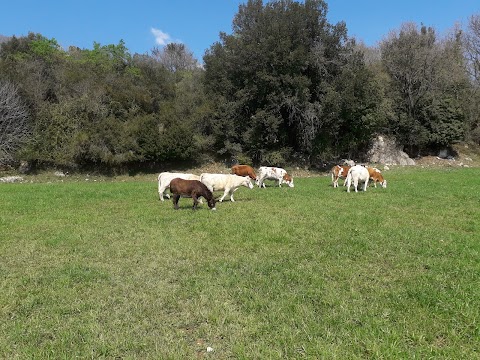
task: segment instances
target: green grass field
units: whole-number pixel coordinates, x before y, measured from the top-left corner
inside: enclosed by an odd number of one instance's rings
[[[332,189],[329,177],[295,178],[295,188],[269,186],[265,189],[239,189],[235,194],[236,201],[218,204],[216,213],[202,204],[197,211],[191,211],[192,199],[180,199],[180,210],[174,211],[171,201],[159,202],[154,175],[136,181],[69,182],[0,184],[0,358],[47,358],[256,359],[446,358],[480,359],[480,168],[457,169],[397,168],[386,173],[388,189],[370,187],[366,193],[346,193],[345,188]]]

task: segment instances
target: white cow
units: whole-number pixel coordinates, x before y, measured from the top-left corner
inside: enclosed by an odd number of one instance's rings
[[[264,180],[268,179],[270,180],[274,180],[278,181],[278,186],[281,187],[281,184],[284,183],[293,188],[294,186],[293,179],[283,168],[273,167],[267,167],[263,166],[259,168],[259,174],[256,181],[257,185],[261,188],[261,187],[265,188]]]
[[[192,174],[186,173],[163,172],[158,175],[158,187],[159,199],[164,202],[164,194],[169,199],[170,195],[164,192],[170,187],[170,182],[175,178],[180,178],[186,180],[200,180],[200,176]],[[201,204],[203,202],[200,200]]]
[[[226,195],[230,193],[230,200],[234,202],[233,194],[240,186],[244,186],[253,189],[253,184],[248,176],[240,176],[232,174],[220,174],[202,173],[200,176],[200,181],[205,184],[210,191],[220,191],[224,190],[224,195],[217,201],[222,202]]]
[[[353,182],[355,190],[355,192],[358,192],[358,186],[359,182],[364,182],[364,191],[368,190],[367,189],[368,183],[370,177],[368,169],[366,167],[359,165],[358,165],[351,167],[348,171],[346,180],[347,184],[347,192],[350,192],[350,187],[353,180]]]

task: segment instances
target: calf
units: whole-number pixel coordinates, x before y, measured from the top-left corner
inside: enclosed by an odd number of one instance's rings
[[[269,179],[278,181],[278,186],[281,187],[281,184],[284,183],[293,188],[294,186],[293,179],[283,168],[271,167],[263,167],[265,166],[259,168],[259,175],[257,179],[257,184],[261,189],[261,187],[265,188],[264,180]]]
[[[347,192],[350,192],[350,187],[353,180],[353,182],[355,190],[355,192],[358,192],[358,186],[359,182],[364,182],[364,191],[368,190],[367,189],[369,178],[369,174],[368,170],[364,166],[358,165],[351,167],[348,171],[346,181],[347,185]]]
[[[215,205],[215,200],[211,191],[201,182],[197,180],[186,180],[179,178],[173,178],[170,183],[170,190],[173,195],[173,199],[174,209],[179,209],[178,203],[180,196],[193,198],[193,209],[195,210],[199,202],[198,198],[203,196],[206,200],[210,209],[212,210],[216,210]]]
[[[201,178],[197,175],[192,174],[180,173],[163,172],[159,174],[158,179],[158,187],[159,199],[164,202],[164,194],[167,198],[171,198],[169,194],[165,193],[166,189],[169,188],[171,180],[175,178],[179,178],[187,180],[198,180]]]
[[[367,170],[368,170],[370,179],[373,180],[375,188],[377,187],[377,182],[379,182],[382,187],[385,188],[387,187],[387,182],[384,178],[380,170],[376,168],[372,167],[368,167]]]
[[[232,174],[235,174],[239,176],[249,176],[252,180],[256,180],[257,178],[254,170],[251,166],[247,165],[233,165],[231,169]]]
[[[331,170],[332,183],[334,188],[338,187],[338,181],[340,178],[345,179],[347,175],[348,171],[351,167],[352,166],[347,166],[335,165]],[[346,184],[346,180],[345,180],[343,185],[345,186]]]
[[[230,193],[230,200],[234,202],[233,194],[240,186],[244,186],[253,189],[253,184],[248,176],[240,176],[232,174],[216,174],[204,173],[200,175],[200,181],[207,186],[207,187],[211,192],[224,190],[224,195],[217,201],[222,202],[226,195]]]

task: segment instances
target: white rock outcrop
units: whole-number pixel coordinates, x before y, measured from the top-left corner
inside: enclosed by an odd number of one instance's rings
[[[374,140],[372,146],[367,155],[368,157],[368,161],[372,163],[376,163],[388,165],[415,165],[415,161],[408,156],[402,149],[401,147],[396,144],[395,140],[383,135],[379,135]]]

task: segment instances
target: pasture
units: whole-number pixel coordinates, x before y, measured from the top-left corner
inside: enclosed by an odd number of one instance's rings
[[[295,178],[295,188],[275,187],[267,180],[267,189],[241,187],[235,194],[235,203],[224,201],[211,212],[205,203],[192,212],[192,199],[179,199],[180,210],[173,210],[172,201],[159,202],[155,175],[133,181],[71,182],[0,184],[0,358],[73,358],[230,359],[480,358],[480,169],[426,169],[396,168],[385,173],[388,189],[370,187],[366,193],[347,193],[344,187],[331,188],[330,177]]]

